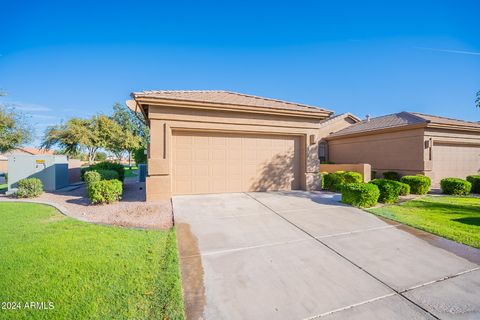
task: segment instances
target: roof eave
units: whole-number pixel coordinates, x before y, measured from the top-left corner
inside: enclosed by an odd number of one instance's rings
[[[480,126],[470,125],[472,126],[466,125],[452,124],[448,124],[435,122],[431,122],[427,124],[427,128],[443,129],[473,132],[480,132]]]
[[[132,97],[140,106],[144,105],[163,106],[205,109],[209,109],[239,112],[247,112],[271,114],[279,114],[302,117],[313,118],[324,118],[329,116],[334,112],[322,109],[308,111],[291,109],[273,108],[258,106],[250,106],[246,105],[212,102],[197,101],[191,100],[172,99],[148,97],[148,96],[132,93]]]

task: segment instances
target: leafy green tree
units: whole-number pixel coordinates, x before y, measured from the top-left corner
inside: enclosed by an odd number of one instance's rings
[[[113,148],[115,141],[122,135],[122,131],[119,125],[106,116],[102,115],[98,115],[88,119],[72,118],[64,124],[48,127],[45,132],[41,148],[49,149],[55,146],[59,146],[66,154],[75,155],[84,150],[87,154],[90,166],[94,161],[99,150],[103,148],[108,150]]]
[[[120,159],[122,158],[124,153],[127,152],[129,165],[130,167],[133,152],[143,146],[147,146],[149,133],[148,128],[144,123],[144,119],[140,113],[136,113],[125,106],[118,103],[113,104],[113,114],[110,118],[114,121],[122,128],[122,135],[117,137],[112,148],[108,150],[113,153]]]
[[[31,141],[32,134],[31,130],[26,123],[24,116],[12,109],[8,109],[0,105],[0,152],[6,152],[14,149],[22,145]]]
[[[105,161],[107,158],[107,154],[104,152],[98,151],[100,152],[97,152],[95,159],[95,161]]]
[[[476,99],[475,103],[476,101],[476,105],[479,109],[480,107],[480,91],[478,91],[476,95]]]
[[[133,156],[136,164],[143,164],[147,163],[147,156],[145,152],[147,150],[143,147],[140,148],[134,151]]]

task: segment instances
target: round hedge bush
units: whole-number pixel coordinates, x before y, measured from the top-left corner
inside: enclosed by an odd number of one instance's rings
[[[400,182],[407,184],[410,186],[410,192],[413,194],[422,195],[427,194],[429,190],[431,185],[431,181],[429,177],[421,175],[417,175],[415,176],[403,176],[400,180]]]
[[[359,183],[350,183],[344,185],[342,189],[342,202],[348,204],[359,207],[363,207],[366,208],[374,206],[377,204],[380,194],[379,188],[375,184]]]
[[[343,172],[344,183],[359,183],[363,182],[363,177],[361,173],[348,171],[344,173]]]
[[[329,173],[322,176],[323,181],[324,180],[323,184],[324,188],[330,191],[336,192],[340,192],[341,188],[344,183],[343,172],[336,172],[334,173]]]
[[[114,179],[115,180],[103,180],[92,183],[88,185],[88,194],[92,204],[105,204],[112,203],[121,199],[122,193],[122,182],[118,180]]]
[[[347,172],[343,171],[336,171],[338,172],[323,174],[322,177],[322,181],[323,188],[335,192],[341,192],[344,184],[349,183],[359,183],[363,182],[363,177],[360,173],[348,171]]]
[[[113,162],[107,161],[103,161],[90,166],[89,167],[85,167],[81,169],[81,179],[84,180],[84,176],[86,172],[90,171],[111,170],[116,171],[118,174],[118,179],[123,182],[124,180],[125,171],[125,167],[121,164]]]
[[[442,179],[440,183],[442,191],[444,194],[453,195],[468,195],[470,192],[472,188],[472,184],[469,182],[465,180],[457,178],[444,178],[446,179]]]
[[[115,179],[120,180],[118,172],[113,170],[96,170],[100,175],[101,176],[101,180],[111,180]]]
[[[398,182],[400,185],[401,186],[400,193],[401,196],[406,196],[410,194],[410,186],[408,184],[400,182]]]
[[[101,180],[101,176],[99,172],[95,171],[89,171],[84,174],[84,180],[87,185],[87,186],[92,183],[97,182]]]
[[[18,181],[17,186],[16,196],[19,198],[32,198],[40,196],[43,192],[43,184],[41,180],[37,178],[27,178]]]
[[[392,180],[382,179],[375,179],[371,181],[370,180],[369,184],[373,184],[377,186],[380,192],[378,201],[385,203],[393,203],[397,202],[401,191],[402,187],[401,183]]]
[[[479,194],[480,192],[480,175],[471,175],[466,178],[466,180],[472,184],[472,188],[471,192],[474,193]]]

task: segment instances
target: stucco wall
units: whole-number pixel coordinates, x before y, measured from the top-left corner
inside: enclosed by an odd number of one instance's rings
[[[190,130],[221,132],[254,133],[260,133],[286,135],[291,135],[299,137],[301,142],[300,153],[301,158],[300,163],[301,180],[300,184],[303,189],[315,188],[315,177],[318,170],[317,143],[319,122],[323,119],[301,117],[241,112],[232,112],[224,111],[160,106],[150,105],[148,109],[148,116],[150,123],[151,133],[148,164],[149,175],[146,180],[147,200],[154,200],[171,196],[172,188],[172,131],[179,130]],[[315,136],[311,145],[310,135]]]
[[[381,133],[345,138],[328,140],[329,160],[339,164],[346,163],[367,163],[371,165],[373,171],[376,171],[378,176],[385,171],[394,170],[404,175],[411,174],[423,173],[425,168],[424,157],[425,152],[424,141],[424,128],[416,129]]]
[[[83,161],[82,161],[78,159],[68,159],[68,167],[69,183],[73,183],[80,182],[81,180],[81,168]]]

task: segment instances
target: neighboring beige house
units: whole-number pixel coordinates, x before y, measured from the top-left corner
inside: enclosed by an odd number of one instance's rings
[[[402,112],[363,121],[333,133],[326,138],[328,146],[328,160],[337,163],[369,163],[379,176],[386,171],[396,171],[402,174],[423,174],[431,177],[434,186],[438,186],[441,179],[447,177],[455,177],[464,178],[468,175],[480,173],[480,122],[471,122],[410,112]]]
[[[317,143],[331,132],[338,131],[360,120],[348,114],[330,118],[333,112],[325,109],[301,104],[225,91],[146,91],[131,93],[133,100],[126,102],[131,109],[143,112],[150,126],[150,144],[148,152],[148,176],[146,182],[147,201],[168,197],[172,195],[272,190],[315,189],[318,182],[319,157]]]

